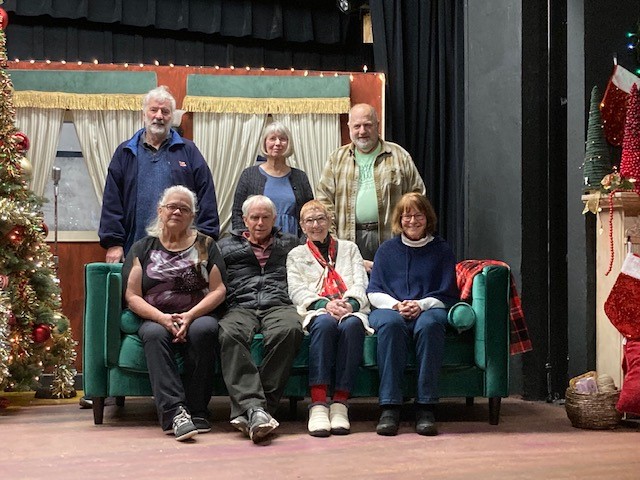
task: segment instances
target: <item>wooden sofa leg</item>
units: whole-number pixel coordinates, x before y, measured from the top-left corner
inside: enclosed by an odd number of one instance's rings
[[[489,423],[492,425],[498,425],[499,423],[500,412],[501,402],[501,397],[490,397],[489,400]]]
[[[105,397],[92,397],[92,407],[94,419],[94,424],[99,425],[103,423],[104,406],[105,402]]]
[[[125,397],[123,396],[117,396],[115,397],[116,405],[119,407],[123,407],[125,404]]]
[[[474,404],[474,397],[466,397],[466,406],[468,407],[472,407]]]

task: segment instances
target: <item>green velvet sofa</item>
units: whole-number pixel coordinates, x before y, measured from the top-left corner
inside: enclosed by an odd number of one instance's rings
[[[489,398],[489,423],[498,425],[501,399],[509,394],[509,269],[501,266],[488,266],[474,278],[471,305],[459,303],[449,311],[449,326],[446,338],[445,357],[440,378],[441,397],[465,397],[471,405],[475,397]],[[123,405],[125,396],[151,396],[151,391],[142,344],[136,333],[140,320],[129,310],[122,311],[122,291],[121,264],[93,263],[85,265],[85,300],[83,342],[83,378],[85,395],[92,397],[94,424],[103,423],[104,401],[106,397],[116,397],[116,404]],[[376,365],[377,337],[373,335],[365,338],[365,346],[361,368],[352,396],[357,397],[376,397],[378,392],[378,373]],[[296,359],[284,395],[289,398],[293,409],[296,401],[308,396],[307,368],[308,362],[308,342],[306,338]],[[405,395],[411,399],[415,390],[415,376],[410,364],[405,375]],[[258,365],[262,357],[262,336],[256,335],[252,347],[252,354]],[[221,375],[217,375],[213,395],[227,395]]]

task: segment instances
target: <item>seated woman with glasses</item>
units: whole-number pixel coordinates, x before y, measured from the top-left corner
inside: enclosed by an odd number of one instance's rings
[[[400,408],[403,402],[403,379],[411,343],[415,346],[417,389],[415,393],[416,421],[416,432],[422,435],[437,435],[434,412],[438,399],[438,377],[444,354],[447,309],[459,300],[455,271],[455,257],[449,245],[440,237],[435,235],[436,215],[428,199],[419,193],[409,193],[402,196],[395,208],[392,219],[392,227],[395,237],[384,242],[376,252],[367,293],[372,306],[376,307],[369,316],[370,324],[377,332],[377,360],[380,378],[379,401],[382,411],[376,431],[381,435],[397,435],[400,418]]]
[[[350,433],[347,403],[362,359],[364,334],[373,332],[368,323],[369,304],[366,295],[367,277],[362,257],[356,244],[350,241],[336,239],[329,234],[331,219],[325,207],[315,199],[306,203],[301,209],[300,224],[307,237],[306,244],[296,247],[289,252],[287,260],[287,275],[289,294],[300,315],[304,318],[303,327],[310,336],[309,359],[309,381],[311,393],[311,402],[308,423],[309,435],[325,438],[331,434],[344,435]],[[332,403],[328,403],[328,389],[331,384],[333,388]]]
[[[299,226],[299,216],[302,205],[313,198],[313,193],[306,172],[287,165],[287,158],[294,154],[294,149],[290,131],[285,125],[279,122],[273,122],[266,126],[262,133],[260,141],[260,152],[267,159],[263,163],[246,168],[242,173],[236,187],[232,209],[232,228],[237,230],[245,227],[243,219],[242,206],[245,200],[252,195],[263,195],[268,197],[275,203],[277,216],[275,225],[283,231],[300,237],[302,233]]]
[[[208,418],[208,405],[213,388],[218,334],[218,309],[224,301],[226,293],[226,270],[216,241],[192,228],[197,209],[196,195],[184,186],[173,186],[165,190],[158,205],[156,219],[147,229],[148,236],[136,242],[127,254],[123,268],[123,279],[125,287],[125,298],[128,308],[143,319],[138,331],[143,346],[160,424],[165,432],[174,434],[178,441],[184,441],[199,433],[209,432],[211,428]],[[174,354],[178,351],[183,354],[184,362],[182,378]]]

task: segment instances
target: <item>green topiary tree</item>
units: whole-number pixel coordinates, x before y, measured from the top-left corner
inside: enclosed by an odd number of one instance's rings
[[[603,125],[600,112],[600,108],[601,96],[598,87],[594,86],[591,92],[591,96],[585,153],[585,159],[583,164],[584,180],[584,188],[586,192],[600,190],[603,177],[611,172],[611,160],[609,146],[605,138]]]

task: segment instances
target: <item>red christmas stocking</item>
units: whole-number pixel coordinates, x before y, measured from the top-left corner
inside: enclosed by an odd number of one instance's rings
[[[607,141],[614,146],[621,146],[623,138],[626,113],[626,105],[631,86],[635,83],[640,86],[640,78],[619,65],[616,65],[606,88],[601,105],[601,116]]]
[[[624,374],[624,379],[619,399],[616,406],[617,410],[624,413],[632,413],[636,415],[640,415],[640,341],[628,340],[624,347],[624,356],[622,365]]]
[[[640,256],[629,252],[622,266],[621,271],[604,305],[604,311],[615,328],[627,339],[640,340]]]

